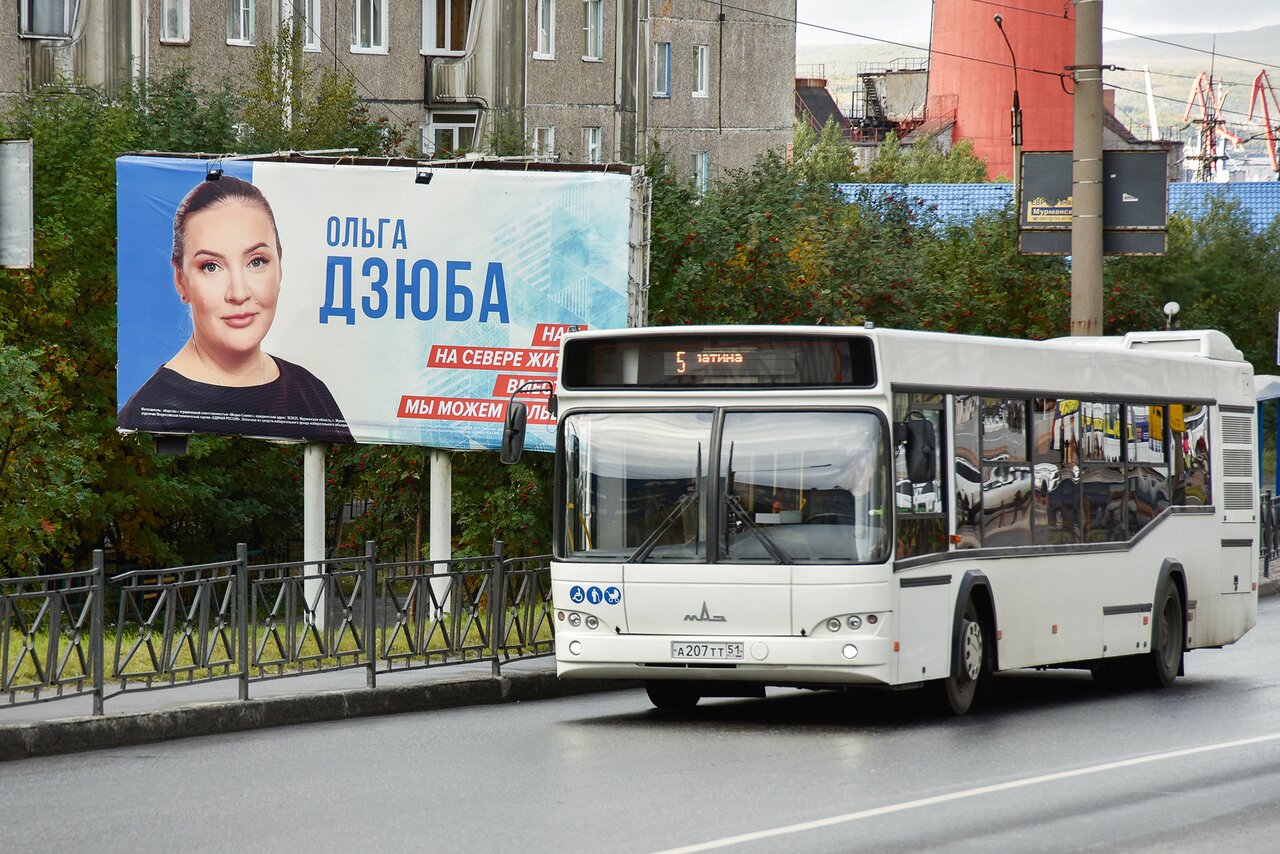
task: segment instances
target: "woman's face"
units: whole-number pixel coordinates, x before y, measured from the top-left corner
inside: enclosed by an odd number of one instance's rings
[[[256,352],[272,323],[280,288],[281,271],[274,230],[266,211],[258,204],[234,200],[201,211],[188,218],[185,228],[185,245],[179,268],[175,270],[175,284],[181,298],[191,304],[196,343],[209,357],[235,358]]]

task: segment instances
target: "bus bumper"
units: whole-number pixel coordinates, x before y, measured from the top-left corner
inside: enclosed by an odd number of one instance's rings
[[[685,644],[686,639],[670,636],[610,635],[560,630],[556,637],[557,674],[562,678],[723,681],[806,687],[894,684],[892,641],[879,637],[758,637],[702,636],[686,640],[703,646],[742,644],[742,658],[737,660],[709,659],[685,660],[674,657],[673,644]]]

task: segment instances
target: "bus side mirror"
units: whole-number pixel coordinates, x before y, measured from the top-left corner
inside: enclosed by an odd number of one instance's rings
[[[917,412],[909,413],[906,420],[895,425],[895,440],[897,444],[905,444],[905,453],[908,479],[914,484],[930,483],[934,480],[936,471],[936,437],[932,423]]]
[[[504,427],[500,455],[501,463],[509,465],[518,463],[523,454],[527,421],[527,406],[524,402],[513,400],[509,403],[504,423]]]

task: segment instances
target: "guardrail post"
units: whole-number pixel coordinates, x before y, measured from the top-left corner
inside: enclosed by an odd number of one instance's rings
[[[1270,491],[1264,491],[1261,512],[1261,534],[1264,578],[1269,578],[1269,567],[1273,542],[1273,516],[1272,495]]]
[[[367,687],[371,689],[375,688],[378,656],[378,633],[375,627],[375,598],[377,594],[376,563],[376,540],[367,540],[365,546],[365,556],[363,568],[364,588],[364,639],[367,679]]]
[[[248,623],[249,619],[249,602],[248,555],[247,544],[239,543],[236,550],[237,560],[236,572],[237,604],[236,612],[237,652],[239,672],[238,686],[240,701],[249,700],[249,684],[250,664]]]
[[[500,650],[502,642],[505,637],[505,562],[506,558],[504,541],[494,540],[495,561],[490,594],[490,622],[492,665],[492,674],[495,679],[501,676]]]
[[[104,667],[105,647],[104,628],[106,588],[104,551],[99,549],[93,551],[93,601],[91,613],[90,647],[93,663],[93,716],[100,716],[104,714],[104,698],[105,690]]]

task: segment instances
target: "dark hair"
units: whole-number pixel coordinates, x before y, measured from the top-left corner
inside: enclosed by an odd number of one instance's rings
[[[176,269],[180,267],[185,245],[185,230],[188,219],[198,213],[234,201],[239,201],[260,206],[267,215],[276,239],[277,254],[283,256],[278,231],[271,207],[260,190],[252,184],[234,177],[224,175],[216,180],[204,180],[189,191],[176,210],[173,223],[173,246],[171,260]]]

